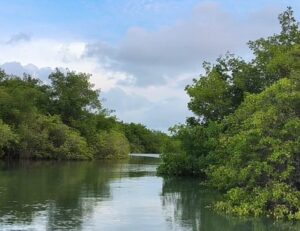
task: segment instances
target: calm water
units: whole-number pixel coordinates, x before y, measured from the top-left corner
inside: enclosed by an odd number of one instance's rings
[[[155,175],[155,170],[159,160],[154,158],[133,156],[128,160],[116,163],[108,162],[68,162],[64,163],[50,162],[0,163],[0,230],[104,230],[112,231],[116,230],[129,231],[159,231],[192,230],[211,231],[218,230],[223,231],[232,230],[241,231],[255,230],[259,231],[272,230],[300,230],[300,225],[288,223],[274,223],[270,220],[264,219],[239,219],[218,215],[212,212],[207,206],[213,202],[218,196],[214,192],[201,188],[198,181],[194,179],[164,179]]]

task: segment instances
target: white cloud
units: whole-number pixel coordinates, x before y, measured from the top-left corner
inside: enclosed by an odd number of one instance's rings
[[[44,82],[47,83],[49,74],[54,70],[48,67],[39,68],[36,66],[32,64],[25,65],[21,65],[21,63],[17,62],[7,62],[0,65],[0,68],[4,70],[7,74],[11,74],[19,76],[22,76],[24,73],[32,75],[32,76],[40,79]]]
[[[129,73],[136,78],[136,83],[141,86],[154,85],[158,85],[166,83],[166,79],[174,78],[187,72],[191,72],[195,75],[200,73],[201,69],[201,63],[205,60],[212,61],[228,51],[243,55],[249,54],[246,42],[251,39],[254,39],[271,34],[278,30],[277,16],[280,10],[276,8],[267,8],[257,12],[252,12],[245,15],[242,19],[222,9],[218,4],[210,2],[203,2],[196,6],[188,17],[183,20],[179,20],[172,25],[162,27],[154,32],[143,28],[137,27],[130,28],[118,46],[114,47],[101,42],[87,45],[86,56],[99,58],[100,62],[105,58],[110,60],[114,68]]]
[[[104,63],[99,63],[98,60],[92,57],[82,57],[87,43],[80,41],[75,41],[71,42],[67,41],[62,41],[50,39],[41,39],[31,38],[30,40],[26,41],[12,43],[0,43],[0,48],[1,52],[0,57],[0,64],[2,64],[5,69],[14,74],[22,74],[24,71],[32,73],[28,65],[33,64],[35,68],[44,68],[53,69],[57,67],[60,68],[68,68],[76,71],[90,73],[92,74],[91,80],[95,85],[96,88],[100,88],[105,91],[114,86],[119,81],[131,80],[130,75],[124,72],[111,70],[107,70]],[[35,72],[39,72],[36,69]]]

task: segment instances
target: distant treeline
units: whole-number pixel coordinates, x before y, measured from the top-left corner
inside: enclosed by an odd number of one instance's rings
[[[196,175],[206,184],[215,188],[224,194],[223,200],[215,204],[214,208],[219,211],[244,216],[270,216],[276,218],[300,219],[300,35],[299,24],[294,17],[290,7],[279,16],[281,32],[266,38],[262,38],[248,43],[254,57],[249,62],[231,54],[218,58],[214,64],[204,63],[205,74],[185,88],[190,98],[188,106],[195,116],[187,119],[186,124],[177,125],[172,128],[174,142],[166,147],[163,154],[163,161],[158,170],[160,174],[171,175]]]
[[[140,124],[119,122],[114,116],[110,116],[107,110],[102,107],[99,90],[95,90],[89,81],[90,75],[68,71],[64,73],[58,69],[49,75],[50,84],[47,85],[29,75],[21,77],[6,74],[4,71],[0,71],[0,158],[15,159],[83,159],[106,158],[125,158],[129,152],[138,152],[159,153],[164,141],[169,139],[167,135],[157,131],[153,131]]]

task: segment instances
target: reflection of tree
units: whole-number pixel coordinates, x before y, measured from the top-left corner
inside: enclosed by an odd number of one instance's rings
[[[218,230],[227,231],[267,231],[300,230],[300,223],[293,224],[286,222],[275,222],[269,219],[257,219],[235,218],[214,213],[208,206],[212,204],[217,199],[218,195],[214,192],[199,186],[199,180],[182,178],[183,179],[164,179],[162,191],[162,202],[168,221],[172,221],[181,227],[181,230],[206,231],[206,230],[213,231],[220,231]]]
[[[200,230],[203,221],[202,218],[202,214],[206,212],[204,209],[204,205],[206,198],[202,194],[199,186],[199,182],[194,179],[165,179],[163,184],[162,195],[162,200],[163,206],[166,210],[168,216],[170,216],[169,219],[176,222],[180,222],[180,225],[188,229],[196,230]],[[207,196],[211,195],[210,193],[206,193]]]
[[[98,162],[44,162],[40,163],[36,162],[34,163],[24,163],[14,164],[8,167],[6,163],[1,165],[0,186],[0,217],[4,218],[0,220],[1,223],[31,223],[35,217],[37,212],[47,211],[48,225],[49,230],[66,228],[70,229],[79,228],[81,225],[83,217],[92,210],[95,205],[95,198],[107,198],[111,195],[108,183],[111,178],[120,173],[112,170],[119,165],[112,163],[107,164],[102,164]]]
[[[151,176],[155,176],[156,174],[156,170],[157,166],[160,161],[161,160],[157,158],[138,156],[140,157],[134,157],[129,159],[129,164],[130,169],[128,169],[127,173],[129,177],[136,177]]]

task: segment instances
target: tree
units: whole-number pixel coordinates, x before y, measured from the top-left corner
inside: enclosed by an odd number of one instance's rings
[[[0,83],[0,118],[6,123],[13,126],[18,126],[21,122],[25,120],[30,119],[31,115],[39,111],[45,113],[45,106],[49,104],[49,102],[46,91],[47,87],[41,85],[40,81],[34,79],[26,75],[22,78],[14,76],[6,76]]]
[[[18,137],[17,136],[11,129],[7,124],[3,123],[4,122],[0,120],[0,157],[7,156],[10,154],[11,154],[13,147],[17,141]]]
[[[63,122],[70,126],[75,127],[77,126],[76,121],[83,120],[87,117],[89,113],[96,113],[100,112],[102,108],[101,103],[99,99],[99,90],[94,90],[93,87],[94,87],[89,81],[90,75],[83,73],[78,73],[67,71],[67,73],[65,74],[56,68],[56,71],[50,74],[49,78],[51,81],[51,98],[53,105],[51,109],[52,114],[60,114]]]
[[[85,138],[80,136],[79,132],[69,127],[61,122],[59,116],[46,116],[38,114],[34,116],[32,121],[27,121],[19,127],[18,132],[20,139],[18,146],[19,154],[20,158],[25,159],[60,159],[58,160],[67,159],[67,160],[74,159],[93,159],[92,153],[86,142]]]
[[[300,173],[300,116],[299,112],[300,100],[300,75],[297,74],[296,79],[282,79],[259,94],[247,96],[245,102],[231,115],[225,118],[223,122],[228,129],[221,135],[219,145],[214,154],[217,161],[207,169],[207,173],[210,183],[221,190],[227,190],[225,201],[217,204],[218,209],[223,210],[240,215],[268,215],[277,218],[282,218],[286,217],[300,219],[300,183],[299,179]]]
[[[130,148],[131,152],[140,153],[161,153],[161,149],[164,144],[169,138],[167,135],[161,132],[148,129],[144,125],[131,123],[129,124],[123,123],[122,125],[122,129],[128,140],[130,144]]]
[[[118,131],[112,130],[108,132],[106,131],[100,132],[97,137],[97,141],[98,141],[95,145],[96,148],[95,155],[96,158],[126,158],[130,152],[130,148],[129,143],[127,139],[124,134]]]

